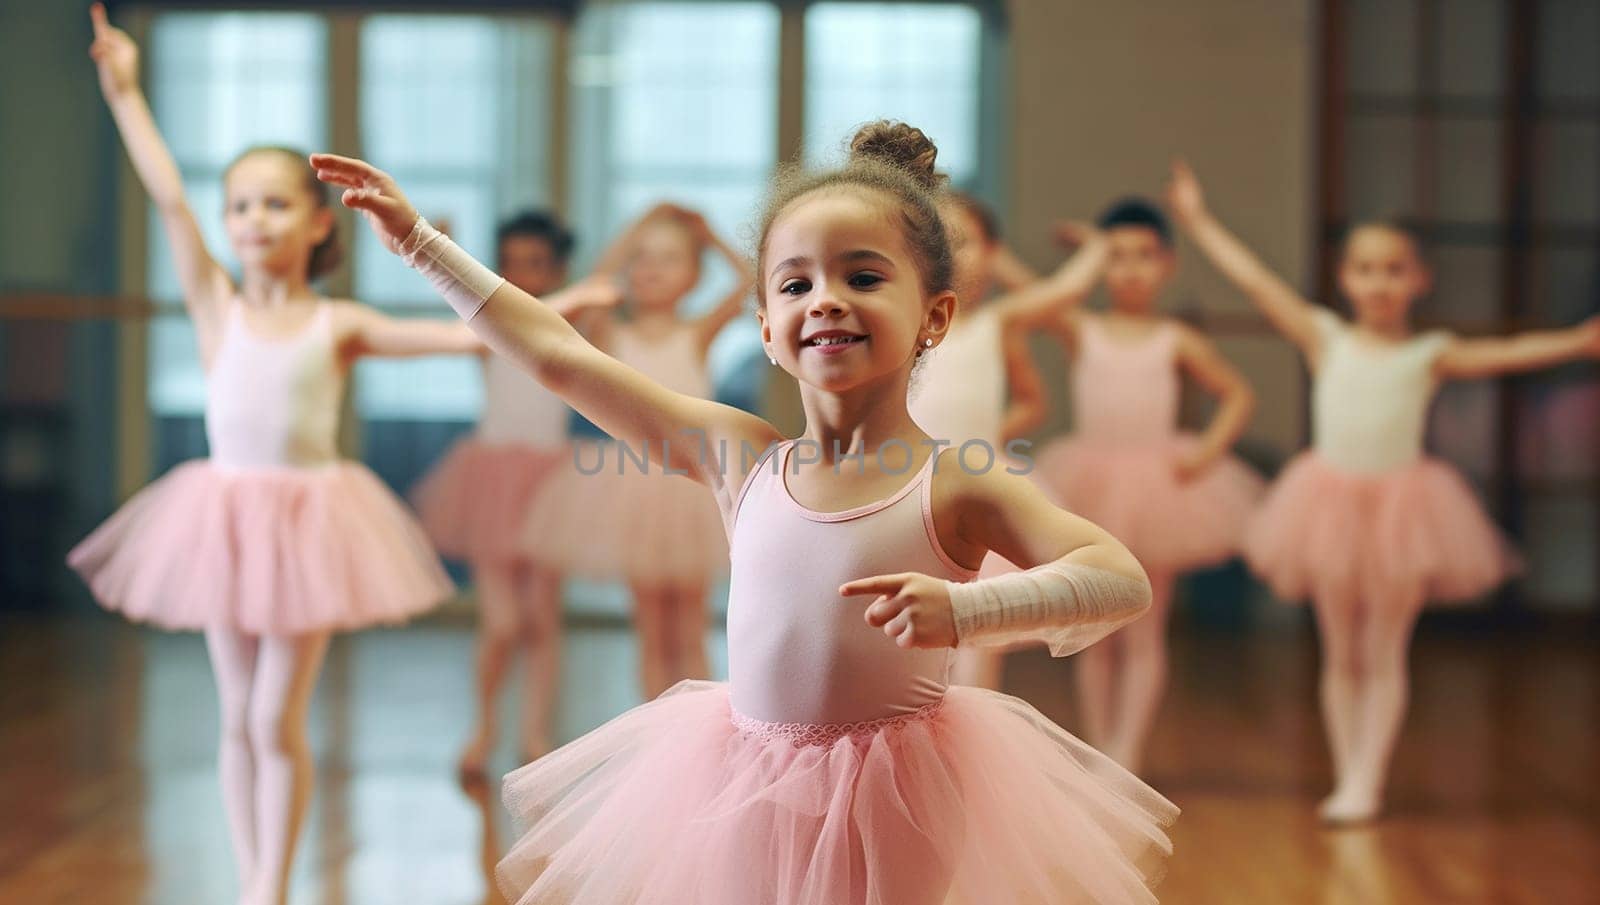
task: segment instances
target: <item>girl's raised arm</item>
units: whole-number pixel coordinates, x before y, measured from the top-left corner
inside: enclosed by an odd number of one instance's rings
[[[311,155],[319,179],[345,188],[341,202],[360,212],[385,246],[422,272],[492,349],[518,363],[549,389],[616,439],[647,449],[653,466],[676,468],[717,489],[735,488],[743,473],[722,474],[719,451],[726,447],[762,449],[781,438],[776,429],[762,419],[738,409],[669,390],[605,354],[586,340],[558,311],[493,274],[422,220],[391,177],[363,161],[326,154]]]
[[[1321,345],[1319,332],[1314,318],[1315,306],[1269,268],[1207,209],[1199,181],[1186,163],[1177,160],[1173,166],[1171,183],[1168,188],[1168,201],[1174,216],[1215,267],[1244,293],[1280,333],[1300,348],[1309,361],[1315,362]]]
[[[109,24],[104,7],[99,2],[90,7],[95,38],[89,52],[97,67],[101,88],[138,177],[157,207],[175,259],[175,265],[186,303],[199,335],[203,357],[208,359],[222,322],[221,312],[234,291],[230,278],[205,247],[203,236],[185,197],[181,175],[158,129],[139,84],[138,48],[125,32]]]

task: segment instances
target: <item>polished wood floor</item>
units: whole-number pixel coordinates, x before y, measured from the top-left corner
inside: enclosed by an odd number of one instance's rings
[[[1185,809],[1174,834],[1177,853],[1159,895],[1168,905],[1403,905],[1445,903],[1552,905],[1600,903],[1600,646],[1592,633],[1495,635],[1423,630],[1415,656],[1415,707],[1396,762],[1390,816],[1373,828],[1330,832],[1316,825],[1310,811],[1328,783],[1325,755],[1314,710],[1314,655],[1305,630],[1290,626],[1244,638],[1178,633],[1174,687],[1156,738],[1148,778]],[[21,904],[230,903],[235,892],[214,767],[215,709],[203,645],[195,636],[163,635],[94,617],[0,622],[0,902]],[[341,638],[333,646],[312,717],[319,781],[296,874],[295,905],[458,905],[491,901],[483,876],[508,831],[492,795],[466,796],[451,778],[455,749],[467,729],[471,628],[447,623]],[[625,629],[593,625],[572,630],[560,730],[568,739],[633,703],[632,647]],[[1071,727],[1070,665],[1026,654],[1011,661],[1007,687]],[[508,746],[498,766],[512,767]]]

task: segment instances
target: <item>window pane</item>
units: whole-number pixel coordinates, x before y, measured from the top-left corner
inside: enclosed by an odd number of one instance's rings
[[[482,406],[482,392],[479,360],[471,355],[445,358],[409,359],[366,359],[356,366],[357,409],[364,419],[420,420],[424,421],[474,419]]]
[[[360,123],[363,154],[393,175],[427,218],[448,229],[459,244],[484,260],[493,259],[492,237],[496,221],[521,208],[549,204],[547,145],[550,123],[549,69],[553,43],[548,25],[536,19],[463,16],[377,15],[364,19],[361,35]],[[368,230],[356,236],[355,293],[363,302],[446,311],[432,289],[380,246]]]
[[[1417,213],[1416,166],[1417,127],[1411,117],[1388,115],[1352,116],[1347,122],[1345,157],[1347,176],[1347,213],[1352,221],[1405,217]]]
[[[1441,120],[1437,126],[1437,165],[1434,175],[1437,216],[1440,220],[1479,224],[1501,220],[1503,201],[1500,191],[1500,177],[1502,162],[1501,124],[1495,121],[1477,120]]]
[[[264,144],[311,148],[325,143],[326,28],[321,18],[310,14],[185,12],[161,14],[154,19],[145,57],[149,60],[150,98],[155,117],[184,177],[186,192],[211,253],[228,266],[234,261],[222,226],[222,175],[228,163],[249,145]],[[150,328],[149,399],[157,415],[197,415],[203,411],[204,385],[196,344],[186,318],[158,318]],[[182,301],[170,248],[155,210],[149,211],[147,292],[158,301],[176,303]]]
[[[982,29],[980,13],[970,7],[945,3],[884,3],[822,2],[809,7],[805,22],[806,72],[805,154],[809,163],[833,160],[842,154],[843,144],[861,123],[882,118],[903,120],[924,130],[939,147],[939,163],[957,185],[970,184],[980,165],[978,104]]]
[[[586,7],[578,22],[571,72],[574,117],[572,135],[574,221],[580,238],[579,264],[585,266],[626,223],[659,201],[670,200],[697,209],[733,246],[741,248],[775,163],[779,15],[774,4],[762,2],[642,2]],[[712,348],[709,364],[713,379],[719,382],[760,353],[754,317],[730,327]],[[731,289],[734,276],[722,261],[708,260],[701,285],[683,302],[686,312],[706,310]]]
[[[1354,0],[1348,4],[1347,75],[1350,90],[1358,94],[1410,97],[1416,93],[1416,46],[1414,40],[1418,10],[1418,0]]]
[[[1437,16],[1433,37],[1436,42],[1437,90],[1441,96],[1474,98],[1497,97],[1504,93],[1507,39],[1506,9],[1510,6],[1500,0],[1452,0],[1434,7]]]
[[[1536,41],[1537,90],[1540,98],[1550,100],[1600,100],[1600,55],[1593,51],[1600,38],[1600,5],[1590,0],[1542,0],[1534,17],[1538,30]]]
[[[223,165],[247,145],[262,143],[308,147],[322,144],[326,133],[325,95],[327,35],[324,20],[312,14],[186,12],[162,14],[154,20],[149,47],[152,96],[161,128],[181,167]]]
[[[363,20],[361,35],[360,127],[363,154],[396,177],[421,212],[482,261],[494,261],[493,234],[498,221],[524,208],[547,205],[550,199],[547,149],[551,122],[549,74],[554,43],[549,25],[535,18],[470,15],[374,15]],[[366,419],[450,420],[476,418],[482,392],[477,359],[456,358],[421,361],[365,361],[356,372],[356,409]],[[354,295],[363,302],[432,317],[454,316],[428,283],[381,246],[368,230],[360,229],[354,240]]]
[[[150,408],[157,414],[197,414],[203,412],[205,405],[205,378],[198,351],[197,337],[191,319],[186,315],[156,315],[149,324],[148,349],[150,372],[148,391]]]

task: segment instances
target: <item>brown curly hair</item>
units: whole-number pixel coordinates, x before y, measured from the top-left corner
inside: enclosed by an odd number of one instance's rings
[[[760,222],[756,247],[757,299],[765,304],[764,264],[769,233],[777,218],[797,200],[814,192],[865,189],[893,202],[925,291],[931,294],[951,289],[953,260],[945,228],[938,209],[947,178],[935,170],[937,147],[921,130],[904,123],[881,120],[862,126],[851,139],[849,158],[840,169],[808,173],[792,165],[786,166],[773,181]]]

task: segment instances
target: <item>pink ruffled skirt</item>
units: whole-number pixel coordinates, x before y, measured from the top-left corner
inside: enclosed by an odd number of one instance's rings
[[[648,585],[688,586],[711,584],[728,572],[728,548],[722,516],[709,489],[686,476],[665,473],[654,459],[643,472],[633,461],[626,461],[620,475],[613,454],[609,450],[600,473],[585,475],[571,459],[535,501],[521,532],[520,545],[534,561],[548,569],[598,580],[619,580]],[[593,450],[582,450],[578,461],[591,470],[597,461]]]
[[[1073,437],[1051,442],[1039,454],[1035,470],[1036,480],[1063,506],[1097,524],[1124,543],[1149,570],[1175,574],[1218,564],[1238,555],[1247,525],[1266,487],[1256,472],[1234,457],[1224,457],[1193,481],[1180,482],[1174,470],[1178,460],[1199,441],[1190,435],[1176,435],[1170,442],[1131,446]]]
[[[1164,830],[1178,812],[1166,799],[1017,699],[983,690],[952,686],[941,702],[908,715],[839,726],[760,722],[733,712],[723,684],[688,681],[505,778],[504,799],[522,833],[499,866],[500,885],[517,905],[1021,905],[1150,903],[1171,846]]]
[[[422,524],[439,552],[450,558],[471,562],[494,562],[524,558],[528,552],[521,546],[522,530],[537,496],[571,459],[571,450],[565,447],[549,448],[517,444],[489,444],[472,437],[456,443],[441,461],[413,489],[411,496]]]
[[[1499,530],[1488,518],[1472,490],[1453,468],[1433,458],[1423,458],[1406,467],[1375,475],[1340,471],[1310,451],[1299,454],[1286,466],[1247,532],[1244,551],[1251,567],[1282,599],[1464,601],[1483,595],[1504,581],[1517,568],[1517,561]]]
[[[287,635],[400,623],[445,601],[455,592],[425,534],[401,501],[364,466],[348,461],[308,467],[231,469],[200,459],[184,463],[138,493],[69,553],[68,564],[82,576],[101,605],[135,620],[174,630],[235,629],[249,634]]]

